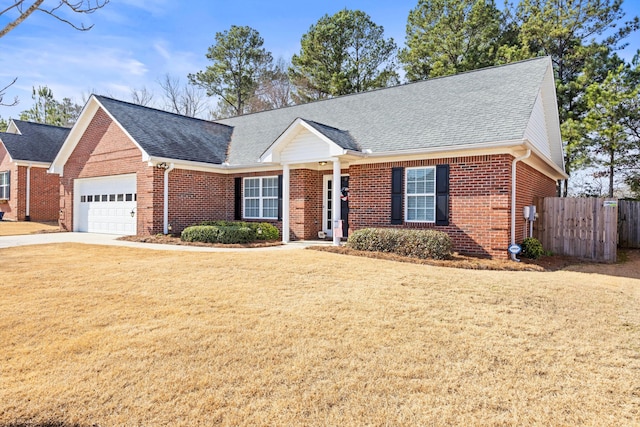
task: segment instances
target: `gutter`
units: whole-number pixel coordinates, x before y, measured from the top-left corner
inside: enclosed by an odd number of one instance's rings
[[[165,235],[169,234],[168,210],[169,206],[169,187],[168,189],[169,181],[169,174],[175,167],[173,163],[168,164],[170,165],[163,164],[165,165],[157,165],[158,168],[164,166],[164,195],[163,218],[163,234]]]
[[[32,165],[30,163],[27,167],[26,176],[26,202],[25,217],[25,221],[30,221],[30,199],[31,187],[30,183],[31,169]]]
[[[512,162],[512,174],[511,209],[511,245],[515,244],[515,234],[516,212],[516,165],[518,162],[528,158],[531,154],[531,149],[527,149],[527,151],[524,155],[514,158]],[[511,253],[511,260],[513,261],[520,262],[520,260],[516,258],[516,254]]]

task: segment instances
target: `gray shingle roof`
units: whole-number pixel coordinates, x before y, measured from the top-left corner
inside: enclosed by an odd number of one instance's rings
[[[228,159],[230,164],[254,164],[260,156],[296,118],[301,117],[315,121],[318,130],[324,133],[333,128],[342,135],[348,134],[354,147],[380,152],[442,148],[453,146],[471,146],[475,144],[522,139],[549,62],[548,58],[536,59],[445,77],[290,107],[216,121],[234,128]]]
[[[71,129],[60,127],[18,120],[13,120],[21,134],[4,133],[0,133],[0,138],[14,161],[29,161],[51,163],[54,159],[65,140]]]
[[[315,129],[338,145],[342,148],[349,150],[355,150],[360,151],[360,147],[348,131],[341,130],[336,128],[312,121],[302,119],[307,123]]]
[[[184,116],[112,99],[102,96],[95,97],[143,149],[146,153],[153,157],[159,157],[216,164],[222,164],[226,159],[229,142],[231,138],[232,128],[222,124]]]

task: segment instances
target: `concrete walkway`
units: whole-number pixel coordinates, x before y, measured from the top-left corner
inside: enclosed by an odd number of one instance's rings
[[[216,252],[261,251],[285,251],[290,250],[303,249],[309,246],[322,245],[330,245],[332,242],[322,241],[300,241],[292,242],[286,245],[257,248],[222,248],[191,246],[146,243],[117,240],[121,236],[115,235],[91,233],[67,232],[62,232],[58,233],[48,233],[12,236],[0,236],[0,249],[20,246],[57,243],[76,243],[117,246],[135,248],[158,250],[189,251],[196,252]]]

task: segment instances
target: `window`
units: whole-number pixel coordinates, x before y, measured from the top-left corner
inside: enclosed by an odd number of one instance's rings
[[[406,168],[406,174],[405,217],[407,222],[435,222],[436,211],[435,210],[436,199],[435,191],[436,187],[435,183],[436,167],[424,167],[422,168]]]
[[[10,197],[10,171],[2,171],[4,172],[0,172],[0,200],[8,200]]]
[[[244,218],[265,218],[276,219],[278,216],[278,177],[264,177],[260,178],[244,178]]]

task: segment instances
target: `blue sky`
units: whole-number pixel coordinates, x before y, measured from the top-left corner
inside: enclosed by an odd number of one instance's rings
[[[18,82],[7,91],[5,101],[18,96],[21,103],[14,107],[0,107],[0,118],[17,118],[20,112],[31,107],[31,87],[42,85],[50,86],[57,100],[67,96],[81,105],[87,95],[93,92],[105,94],[129,101],[131,89],[144,87],[157,93],[153,101],[160,101],[157,81],[168,73],[186,83],[186,75],[203,69],[209,64],[204,55],[214,40],[215,32],[227,30],[231,25],[248,25],[258,30],[265,41],[265,48],[273,53],[274,58],[281,56],[287,59],[299,51],[299,42],[302,35],[324,14],[332,14],[343,8],[364,10],[378,24],[384,26],[386,37],[393,37],[400,47],[404,42],[406,21],[409,11],[416,6],[418,0],[326,0],[314,2],[303,2],[287,0],[193,0],[187,1],[165,0],[112,0],[106,7],[89,16],[70,17],[75,22],[95,25],[91,31],[80,32],[41,13],[36,13],[0,40],[0,85],[4,85],[17,76]],[[624,6],[628,17],[640,15],[640,0],[626,0]],[[629,39],[632,45],[623,52],[629,59],[640,46],[640,33]],[[7,18],[0,19],[0,26],[4,26]]]

